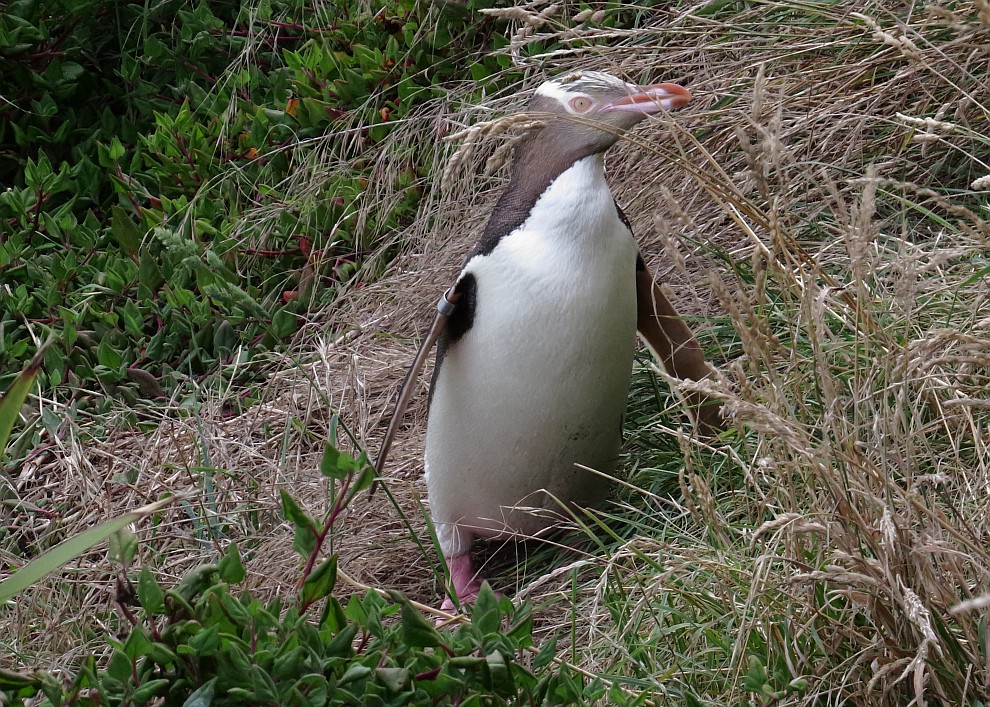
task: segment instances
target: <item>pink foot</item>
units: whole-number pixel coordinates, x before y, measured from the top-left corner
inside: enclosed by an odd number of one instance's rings
[[[457,596],[461,604],[471,603],[477,598],[483,579],[474,569],[469,554],[465,553],[448,559],[448,564],[451,580],[451,593]],[[455,613],[455,608],[451,597],[448,593],[441,606],[441,610],[450,613]]]

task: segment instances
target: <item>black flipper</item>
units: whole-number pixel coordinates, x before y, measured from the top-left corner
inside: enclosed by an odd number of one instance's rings
[[[375,466],[378,477],[382,477],[385,463],[400,422],[408,405],[413,389],[413,384],[418,377],[432,348],[446,327],[448,321],[461,297],[461,293],[452,288],[442,295],[437,306],[437,314],[427,335],[422,342],[412,363],[409,368],[401,385],[390,422],[383,440]],[[369,495],[374,493],[377,487],[377,479],[371,487]]]

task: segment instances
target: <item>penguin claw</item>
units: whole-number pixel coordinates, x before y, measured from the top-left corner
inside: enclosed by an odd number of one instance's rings
[[[443,603],[441,605],[440,610],[449,614],[456,614],[460,612],[455,605],[452,598],[448,595],[444,599]],[[461,606],[472,603],[475,598],[476,600],[476,593],[471,596],[458,596],[459,601]]]
[[[475,571],[469,555],[465,553],[448,559],[448,567],[450,572],[451,584],[450,591],[441,605],[441,611],[453,614],[457,612],[453,600],[453,596],[457,597],[461,605],[472,604],[477,597],[484,579]]]

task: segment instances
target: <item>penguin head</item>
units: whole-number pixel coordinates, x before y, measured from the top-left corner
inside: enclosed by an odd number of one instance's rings
[[[567,74],[546,82],[539,87],[529,104],[528,111],[552,118],[544,130],[561,131],[572,149],[580,147],[582,152],[589,155],[605,151],[617,141],[623,133],[648,115],[685,105],[692,99],[689,90],[675,84],[663,83],[642,86],[628,83],[609,74],[592,71],[580,71]]]

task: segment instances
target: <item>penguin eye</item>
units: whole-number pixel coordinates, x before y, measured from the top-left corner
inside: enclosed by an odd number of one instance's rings
[[[591,109],[594,104],[591,98],[584,96],[577,96],[569,100],[569,105],[572,110],[578,113],[584,113]]]

